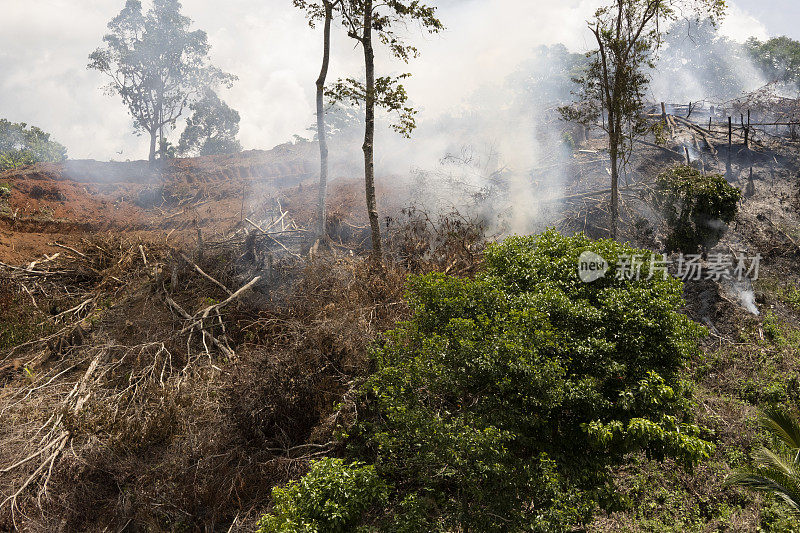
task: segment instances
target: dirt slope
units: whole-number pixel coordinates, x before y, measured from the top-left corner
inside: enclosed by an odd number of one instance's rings
[[[0,200],[0,261],[15,262],[53,251],[50,242],[73,242],[93,233],[126,231],[153,238],[169,233],[171,239],[179,240],[196,233],[196,228],[212,233],[226,231],[250,214],[262,199],[284,188],[295,186],[315,176],[313,144],[280,146],[270,151],[250,151],[239,154],[173,160],[154,170],[145,161],[125,162],[69,161],[63,164],[43,163],[0,173],[0,186],[8,186],[11,196]]]

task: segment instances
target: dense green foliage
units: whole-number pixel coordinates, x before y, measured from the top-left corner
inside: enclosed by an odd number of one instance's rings
[[[180,138],[178,150],[181,154],[209,155],[235,153],[241,151],[241,146],[237,138],[239,130],[240,115],[237,111],[231,108],[211,89],[207,89],[200,100],[191,105],[192,114],[187,120],[187,125]]]
[[[749,39],[746,44],[752,58],[769,82],[777,81],[783,82],[800,87],[800,42],[785,36],[770,39],[763,42],[753,38]]]
[[[777,448],[774,452],[764,446],[754,455],[757,462],[755,469],[742,470],[734,474],[727,480],[727,484],[736,484],[755,490],[774,494],[789,506],[792,512],[800,518],[800,424],[788,412],[772,407],[763,413],[760,425],[774,437]]]
[[[272,492],[274,507],[273,512],[264,516],[260,523],[259,533],[346,533],[358,530],[357,525],[363,515],[373,507],[385,503],[388,491],[386,486],[379,478],[374,467],[355,462],[349,465],[338,459],[328,458],[311,464],[310,472],[298,481],[289,483],[286,487],[275,487]]]
[[[50,135],[39,128],[22,123],[12,123],[5,119],[0,119],[0,170],[12,169],[38,162],[60,162],[65,160],[67,156],[67,149],[57,142],[50,139]]]
[[[458,279],[438,274],[410,278],[408,297],[414,317],[390,333],[384,345],[375,351],[377,371],[365,384],[359,423],[349,429],[347,440],[351,453],[374,462],[380,475],[393,489],[381,523],[386,531],[503,530],[561,531],[590,519],[593,509],[611,495],[609,467],[623,463],[628,453],[642,449],[655,458],[674,456],[690,464],[708,456],[714,448],[686,416],[691,404],[687,385],[678,377],[682,366],[695,349],[702,329],[679,312],[683,302],[681,282],[656,275],[649,280],[627,281],[611,276],[586,285],[577,276],[578,255],[592,249],[614,265],[622,254],[642,253],[612,240],[594,242],[582,236],[564,237],[551,230],[537,237],[513,237],[486,250],[486,271],[476,279]]]
[[[727,182],[723,176],[716,174],[705,175],[700,171],[690,166],[678,166],[657,177],[655,203],[662,213],[670,231],[665,244],[668,251],[679,250],[685,253],[695,253],[701,246],[705,249],[713,247],[721,238],[727,229],[727,225],[735,218],[742,193]]]

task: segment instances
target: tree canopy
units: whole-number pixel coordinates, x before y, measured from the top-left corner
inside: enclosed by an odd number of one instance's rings
[[[559,43],[553,45],[536,47],[529,58],[522,62],[506,80],[506,84],[519,93],[520,107],[536,108],[542,106],[549,106],[567,103],[572,97],[572,93],[579,88],[574,80],[582,76],[589,62],[585,54],[571,53],[564,44]]]
[[[0,170],[12,169],[38,162],[60,162],[66,160],[67,150],[64,146],[50,138],[50,134],[45,132],[39,128],[22,123],[13,123],[5,119],[0,119]]]
[[[210,48],[205,31],[190,29],[193,20],[181,14],[181,4],[176,0],[154,0],[152,7],[145,14],[140,0],[127,0],[124,9],[107,25],[110,31],[103,39],[105,46],[91,53],[88,68],[98,70],[110,78],[108,90],[119,95],[134,119],[134,131],[147,133],[150,137],[150,162],[156,157],[157,135],[164,139],[164,128],[174,129],[177,120],[192,103],[201,97],[205,88],[221,84],[230,85],[236,78],[210,65],[208,54]]]
[[[676,21],[670,26],[655,65],[659,78],[664,80],[664,87],[658,87],[669,91],[661,97],[675,100],[696,98],[700,96],[722,100],[734,98],[751,89],[754,82],[748,74],[754,74],[753,69],[747,70],[745,66],[749,64],[749,55],[746,47],[722,35],[714,20],[706,18],[701,20],[683,19]]]
[[[762,41],[754,38],[749,39],[746,44],[752,58],[770,83],[774,81],[784,82],[792,85],[800,90],[800,42],[785,36]]]
[[[187,119],[186,127],[180,138],[178,149],[181,154],[213,155],[218,154],[235,153],[241,151],[241,146],[237,138],[239,130],[240,115],[237,111],[231,108],[211,89],[207,89],[200,100],[191,104],[192,115]]]

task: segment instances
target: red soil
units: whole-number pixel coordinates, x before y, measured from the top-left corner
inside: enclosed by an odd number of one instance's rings
[[[63,164],[39,164],[0,173],[0,186],[10,186],[10,198],[0,199],[0,261],[18,263],[58,250],[49,244],[57,241],[65,244],[76,243],[90,234],[109,231],[135,233],[144,238],[162,238],[168,234],[176,241],[196,233],[196,224],[205,232],[216,233],[225,231],[240,221],[243,203],[247,206],[254,196],[295,184],[312,177],[316,171],[310,163],[309,147],[285,145],[268,152],[252,151],[235,155],[180,159],[169,162],[164,168],[151,171],[146,162],[122,162],[70,161]]]
[[[109,232],[132,234],[146,240],[167,240],[173,244],[194,240],[198,226],[208,238],[227,233],[241,224],[243,217],[256,216],[277,198],[298,224],[311,227],[316,216],[317,178],[316,146],[310,144],[282,145],[270,151],[250,151],[232,155],[179,159],[168,162],[163,168],[151,170],[145,161],[125,162],[69,161],[63,164],[38,164],[0,174],[0,187],[7,185],[12,189],[10,198],[0,199],[0,262],[20,264],[60,250],[51,244],[56,242],[80,248],[82,240],[93,234]],[[367,220],[362,181],[358,179],[341,179],[332,182],[329,191],[328,209],[333,224],[346,224],[352,228],[367,227]],[[382,204],[388,197],[379,189]]]

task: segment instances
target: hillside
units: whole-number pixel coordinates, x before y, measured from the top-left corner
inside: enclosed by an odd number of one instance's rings
[[[338,426],[354,423],[357,387],[374,369],[367,352],[398,320],[409,318],[407,274],[437,272],[468,279],[482,270],[485,222],[473,217],[403,210],[408,192],[401,186],[380,189],[381,204],[396,217],[387,230],[388,263],[378,268],[363,254],[369,237],[359,180],[334,180],[329,195],[331,254],[311,251],[316,192],[312,144],[238,155],[175,160],[152,174],[145,163],[103,163],[84,161],[35,165],[0,176],[11,190],[0,223],[3,319],[0,329],[0,401],[6,422],[0,434],[0,462],[11,465],[34,454],[27,462],[0,474],[2,493],[16,497],[0,512],[0,528],[36,531],[189,530],[249,531],[270,504],[270,488],[305,473],[310,459],[345,453],[335,439]],[[715,280],[686,281],[684,313],[710,330],[700,352],[681,373],[694,384],[697,422],[716,447],[712,456],[694,468],[637,454],[613,474],[617,499],[607,512],[597,512],[589,528],[594,531],[753,531],[790,531],[787,515],[775,502],[722,486],[726,475],[743,464],[763,438],[755,423],[757,408],[769,403],[790,404],[800,399],[800,272],[800,232],[797,142],[785,139],[737,149],[729,182],[744,193],[736,217],[721,241],[709,253],[763,255],[759,279],[750,286]],[[568,232],[602,233],[605,222],[600,194],[604,175],[589,171],[567,184],[556,218],[541,222]],[[681,161],[680,150],[691,136],[680,131],[665,146],[639,149],[633,162],[638,176],[653,176]],[[646,198],[634,184],[627,198],[625,240],[658,251],[659,226],[649,231],[636,221],[649,215]],[[568,164],[577,169],[597,166],[602,142],[589,138]],[[724,170],[725,159],[701,148],[702,163]],[[750,289],[757,314],[747,304]]]

